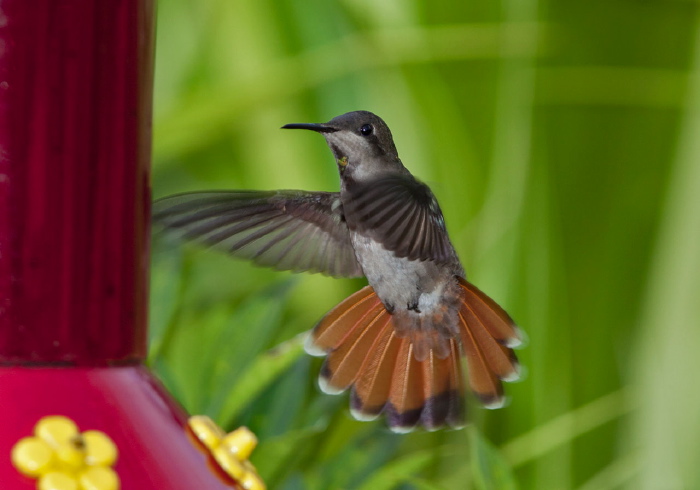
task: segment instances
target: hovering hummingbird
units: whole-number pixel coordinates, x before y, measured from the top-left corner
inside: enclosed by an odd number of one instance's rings
[[[429,187],[413,177],[400,160],[389,129],[383,120],[367,110],[346,113],[322,124],[287,124],[282,128],[311,130],[323,135],[335,158],[341,181],[340,192],[276,191],[232,191],[189,193],[167,197],[154,203],[154,220],[184,238],[195,240],[262,265],[282,270],[318,272],[335,277],[366,277],[369,285],[344,300],[322,318],[312,331],[306,346],[308,354],[326,356],[318,381],[323,392],[336,394],[351,388],[351,412],[358,420],[371,420],[384,413],[389,427],[396,432],[407,432],[419,425],[431,430],[447,426],[455,428],[463,426],[465,385],[461,357],[466,356],[470,390],[489,408],[499,408],[504,400],[501,380],[516,380],[520,370],[512,348],[520,344],[520,332],[506,312],[480,290],[465,280],[465,272],[449,239],[441,210]]]

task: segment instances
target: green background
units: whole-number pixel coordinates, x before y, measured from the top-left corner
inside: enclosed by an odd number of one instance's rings
[[[357,422],[349,417],[347,396],[322,395],[315,384],[321,361],[303,354],[300,334],[364,281],[274,272],[156,235],[153,244],[150,363],[189,412],[209,414],[227,428],[247,424],[261,439],[252,459],[272,489],[491,489],[531,489],[700,488],[700,398],[696,376],[700,371],[700,98],[700,31],[698,2],[674,0],[473,0],[465,2],[393,0],[160,0],[158,14],[155,98],[153,196],[203,189],[277,189],[338,190],[338,179],[332,156],[319,135],[277,129],[289,122],[322,122],[347,111],[363,109],[378,113],[391,127],[404,165],[432,187],[441,204],[451,236],[471,280],[502,304],[529,335],[529,344],[518,353],[528,373],[523,381],[505,386],[511,403],[499,411],[471,410],[472,425],[465,430],[397,435],[387,431],[382,422]]]

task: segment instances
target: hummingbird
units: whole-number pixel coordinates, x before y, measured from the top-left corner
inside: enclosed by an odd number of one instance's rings
[[[354,111],[336,117],[325,123],[297,123],[284,125],[282,129],[304,129],[322,134],[335,159],[340,178],[340,192],[314,192],[295,190],[260,191],[240,190],[187,193],[164,198],[154,203],[154,221],[184,239],[196,241],[264,266],[297,272],[314,272],[336,277],[366,277],[368,284],[329,311],[312,330],[305,345],[308,354],[326,357],[319,376],[319,385],[323,392],[335,394],[350,390],[350,411],[357,420],[372,420],[384,413],[388,427],[395,432],[408,432],[420,426],[428,430],[462,427],[465,423],[465,380],[462,358],[466,357],[468,386],[486,408],[500,408],[505,400],[501,381],[517,380],[520,369],[513,348],[521,343],[521,332],[506,312],[488,296],[466,280],[463,268],[450,240],[439,204],[428,186],[414,177],[401,162],[388,125],[378,116],[367,111]]]

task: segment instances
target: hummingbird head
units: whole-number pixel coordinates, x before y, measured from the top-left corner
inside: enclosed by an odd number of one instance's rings
[[[354,111],[336,117],[325,123],[309,123],[287,124],[282,128],[291,129],[305,129],[315,131],[322,134],[334,155],[341,176],[360,180],[384,173],[404,170],[397,153],[390,130],[384,121],[376,115],[367,111]]]

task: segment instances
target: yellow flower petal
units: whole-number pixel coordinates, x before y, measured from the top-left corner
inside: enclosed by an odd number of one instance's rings
[[[53,447],[57,447],[68,442],[79,434],[76,424],[68,418],[63,416],[48,416],[39,420],[36,425],[34,431],[35,435],[43,440]]]
[[[116,446],[109,436],[103,432],[95,430],[84,431],[82,437],[85,444],[86,457],[85,461],[87,465],[94,465],[111,466],[116,462],[118,455],[118,451]]]
[[[226,447],[240,460],[247,460],[257,444],[257,437],[246,427],[241,427],[225,436],[221,444]]]
[[[189,426],[198,439],[208,448],[212,450],[218,446],[221,440],[225,435],[223,430],[207,416],[198,415],[190,417],[188,422]]]
[[[79,481],[81,486],[81,490],[118,490],[120,487],[120,481],[118,475],[111,468],[102,466],[94,466],[85,469],[79,476]]]
[[[75,478],[66,473],[60,472],[49,472],[43,476],[38,480],[37,487],[38,490],[78,490],[78,483]]]
[[[243,477],[240,481],[240,485],[241,484],[245,490],[265,490],[266,488],[265,484],[259,476],[255,471],[248,471]]]
[[[76,438],[66,443],[62,443],[55,448],[54,451],[57,461],[60,466],[70,471],[75,471],[84,465],[85,461],[85,454],[83,440],[78,435]]]
[[[34,437],[26,437],[17,442],[12,448],[11,459],[14,466],[22,473],[28,476],[37,476],[46,472],[51,468],[54,458],[53,450],[44,440]]]
[[[243,463],[227,450],[227,448],[222,445],[212,450],[212,455],[223,470],[237,481],[241,481],[247,470]]]

